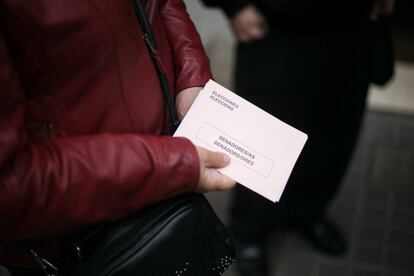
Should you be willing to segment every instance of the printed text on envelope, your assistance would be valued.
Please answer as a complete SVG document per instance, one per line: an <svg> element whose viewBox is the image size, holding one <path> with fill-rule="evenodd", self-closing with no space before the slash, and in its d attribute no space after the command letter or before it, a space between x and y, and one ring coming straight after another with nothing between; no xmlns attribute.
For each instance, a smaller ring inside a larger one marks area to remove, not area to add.
<svg viewBox="0 0 414 276"><path fill-rule="evenodd" d="M256 152L250 148L208 123L204 122L201 128L196 136L196 138L204 143L212 149L218 151L227 153L231 159L237 162L251 170L265 177L268 177L275 163L273 161L261 154Z"/></svg>

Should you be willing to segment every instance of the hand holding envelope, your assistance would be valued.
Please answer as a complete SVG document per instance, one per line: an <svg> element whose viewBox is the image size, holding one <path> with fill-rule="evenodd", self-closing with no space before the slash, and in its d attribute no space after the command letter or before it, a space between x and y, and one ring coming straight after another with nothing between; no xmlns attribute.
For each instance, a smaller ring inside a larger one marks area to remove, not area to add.
<svg viewBox="0 0 414 276"><path fill-rule="evenodd" d="M236 184L235 181L217 171L217 169L227 166L230 162L230 160L228 156L222 153L208 150L203 147L196 146L200 164L200 177L196 187L195 186L195 191L204 193L205 192L225 190L232 188ZM191 87L180 91L176 97L175 103L179 119L182 120L188 111L194 101L202 89L202 87Z"/></svg>
<svg viewBox="0 0 414 276"><path fill-rule="evenodd" d="M202 147L196 146L200 161L200 178L195 190L197 192L221 191L229 189L235 186L236 182L227 176L219 173L217 169L222 168L226 166L230 163L230 158L226 155L221 153L208 150Z"/></svg>
<svg viewBox="0 0 414 276"><path fill-rule="evenodd" d="M307 135L281 121L211 80L210 80L198 96L174 135L186 137L196 145L215 151L226 153L231 159L231 163L227 166L218 170L223 174L274 202L279 200L296 161L307 139Z"/></svg>

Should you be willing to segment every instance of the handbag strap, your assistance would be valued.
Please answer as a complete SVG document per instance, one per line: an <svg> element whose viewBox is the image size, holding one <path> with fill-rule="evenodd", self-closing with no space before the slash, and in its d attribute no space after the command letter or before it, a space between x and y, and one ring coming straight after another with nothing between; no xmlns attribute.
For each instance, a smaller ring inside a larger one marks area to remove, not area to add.
<svg viewBox="0 0 414 276"><path fill-rule="evenodd" d="M166 74L161 61L156 43L155 37L153 33L147 16L143 6L140 0L132 0L133 2L137 19L140 24L143 38L146 44L149 51L159 79L162 92L169 111L170 116L172 123L170 127L170 132L173 133L178 127L180 123L174 103L174 101L171 95L168 84Z"/></svg>

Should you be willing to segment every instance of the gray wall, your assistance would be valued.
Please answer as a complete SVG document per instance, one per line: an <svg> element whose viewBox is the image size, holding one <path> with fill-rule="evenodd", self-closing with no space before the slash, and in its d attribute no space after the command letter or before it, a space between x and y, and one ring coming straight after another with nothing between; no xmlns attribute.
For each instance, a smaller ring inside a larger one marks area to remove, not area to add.
<svg viewBox="0 0 414 276"><path fill-rule="evenodd" d="M199 0L184 0L187 6L187 9L199 32L208 55L210 59L212 69L215 80L226 87L231 89L231 81L234 47L234 39L227 22L225 15L219 9L205 7Z"/></svg>

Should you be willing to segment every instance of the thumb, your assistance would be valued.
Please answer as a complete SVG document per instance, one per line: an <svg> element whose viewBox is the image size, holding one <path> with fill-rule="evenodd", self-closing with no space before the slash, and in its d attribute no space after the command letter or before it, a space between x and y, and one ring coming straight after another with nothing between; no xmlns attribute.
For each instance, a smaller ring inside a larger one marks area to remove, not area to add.
<svg viewBox="0 0 414 276"><path fill-rule="evenodd" d="M221 168L226 166L230 163L230 159L226 154L218 152L208 151L207 152L206 161L205 163L207 167L217 168Z"/></svg>

